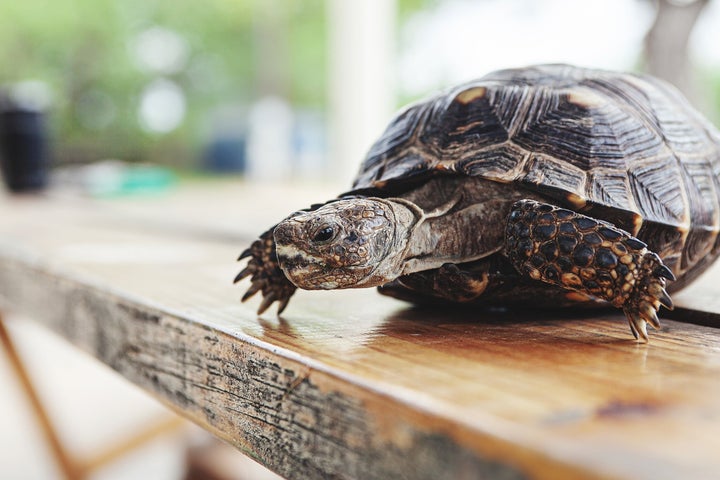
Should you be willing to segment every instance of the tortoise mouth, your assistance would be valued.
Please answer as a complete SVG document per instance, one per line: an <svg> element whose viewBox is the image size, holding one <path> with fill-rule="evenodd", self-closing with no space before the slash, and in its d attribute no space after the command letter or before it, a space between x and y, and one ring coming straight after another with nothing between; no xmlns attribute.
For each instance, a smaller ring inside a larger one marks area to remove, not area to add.
<svg viewBox="0 0 720 480"><path fill-rule="evenodd" d="M328 266L323 260L299 249L292 245L282 245L278 244L276 248L278 260L280 267L285 275L293 284L299 288L310 290L325 290L356 287L366 277L371 273L373 267L348 267L340 268Z"/></svg>
<svg viewBox="0 0 720 480"><path fill-rule="evenodd" d="M276 243L276 251L278 260L280 267L287 278L299 288L310 289L336 288L331 286L323 287L322 271L326 268L320 259L309 254L291 244Z"/></svg>

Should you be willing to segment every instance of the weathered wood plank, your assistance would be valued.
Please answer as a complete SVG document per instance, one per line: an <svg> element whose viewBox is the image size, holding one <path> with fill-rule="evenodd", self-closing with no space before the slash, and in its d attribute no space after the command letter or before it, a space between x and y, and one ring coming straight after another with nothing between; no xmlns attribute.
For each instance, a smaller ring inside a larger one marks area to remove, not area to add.
<svg viewBox="0 0 720 480"><path fill-rule="evenodd" d="M237 303L241 292L229 284L237 268L233 260L239 249L229 223L214 223L206 213L215 207L194 205L203 198L190 191L169 202L161 199L141 205L123 200L111 203L6 199L0 203L0 302L40 321L185 415L288 478L713 478L720 474L720 340L715 329L665 320L661 332L653 332L650 345L638 345L630 338L624 318L612 311L590 317L415 309L368 291L299 293L282 319L254 316L253 307ZM225 212L238 226L238 243L266 226L243 221L243 207ZM688 290L681 302L716 308L706 279L696 294ZM193 214L182 215L183 195L193 199ZM246 189L239 204L255 194ZM193 217L201 226L193 230Z"/></svg>

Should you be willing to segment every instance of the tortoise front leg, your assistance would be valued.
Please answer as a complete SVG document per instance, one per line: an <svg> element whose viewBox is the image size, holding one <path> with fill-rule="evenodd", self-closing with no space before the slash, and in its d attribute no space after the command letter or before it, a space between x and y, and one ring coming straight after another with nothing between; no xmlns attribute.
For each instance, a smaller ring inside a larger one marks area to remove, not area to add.
<svg viewBox="0 0 720 480"><path fill-rule="evenodd" d="M530 200L520 200L514 204L506 225L505 244L505 253L517 270L532 279L580 292L609 301L615 306L624 310L634 337L647 342L647 322L657 329L659 325L657 311L661 305L672 309L672 302L665 289L666 279L674 280L674 276L670 270L655 253L648 250L646 244L612 225L569 210Z"/></svg>
<svg viewBox="0 0 720 480"><path fill-rule="evenodd" d="M282 313L289 301L291 296L295 293L296 287L285 276L278 263L273 235L274 227L264 233L247 249L239 256L238 260L249 258L247 265L234 279L234 284L249 276L251 277L251 285L242 298L243 303L259 291L264 296L257 313L262 314L274 302L278 302L278 314Z"/></svg>

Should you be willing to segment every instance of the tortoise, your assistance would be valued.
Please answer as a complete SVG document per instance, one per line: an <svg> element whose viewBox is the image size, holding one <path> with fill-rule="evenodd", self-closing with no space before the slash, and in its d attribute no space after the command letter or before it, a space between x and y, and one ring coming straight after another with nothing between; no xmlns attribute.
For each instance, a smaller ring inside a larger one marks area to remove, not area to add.
<svg viewBox="0 0 720 480"><path fill-rule="evenodd" d="M647 324L659 329L657 313L661 306L673 308L669 293L682 288L708 267L719 255L720 133L670 85L651 76L558 65L541 65L493 72L481 78L441 92L400 111L368 152L350 191L330 201L294 213L265 233L239 256L249 261L234 281L251 276L251 285L242 301L261 290L263 298L258 315L276 301L281 314L296 289L333 289L377 286L382 293L413 302L469 302L483 306L580 306L610 304L623 310L635 339L647 342Z"/></svg>

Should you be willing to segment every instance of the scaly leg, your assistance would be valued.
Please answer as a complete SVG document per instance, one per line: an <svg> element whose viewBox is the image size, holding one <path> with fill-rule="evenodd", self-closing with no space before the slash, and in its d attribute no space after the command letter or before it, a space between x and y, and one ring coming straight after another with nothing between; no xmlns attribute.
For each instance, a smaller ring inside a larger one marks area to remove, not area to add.
<svg viewBox="0 0 720 480"><path fill-rule="evenodd" d="M251 276L251 285L242 298L243 303L259 291L262 293L263 299L258 309L258 315L262 314L275 301L279 302L278 314L282 313L297 288L286 278L278 263L273 236L274 228L267 231L239 256L238 260L249 258L247 265L234 279L234 284L246 277Z"/></svg>
<svg viewBox="0 0 720 480"><path fill-rule="evenodd" d="M672 309L672 302L665 289L666 279L674 280L674 275L656 254L648 250L646 244L624 231L608 223L568 210L530 200L520 200L514 204L506 226L505 253L517 270L529 278L583 293L606 300L624 311L634 336L646 342L648 338L646 324L650 323L655 328L659 328L657 311L661 305Z"/></svg>
<svg viewBox="0 0 720 480"><path fill-rule="evenodd" d="M505 307L522 310L525 306L535 309L552 309L568 307L602 307L606 302L587 295L532 280L519 274L504 256L497 254L473 262L460 264L446 264L439 268L412 273L401 277L378 288L380 293L409 302L420 304L470 304L481 307Z"/></svg>

